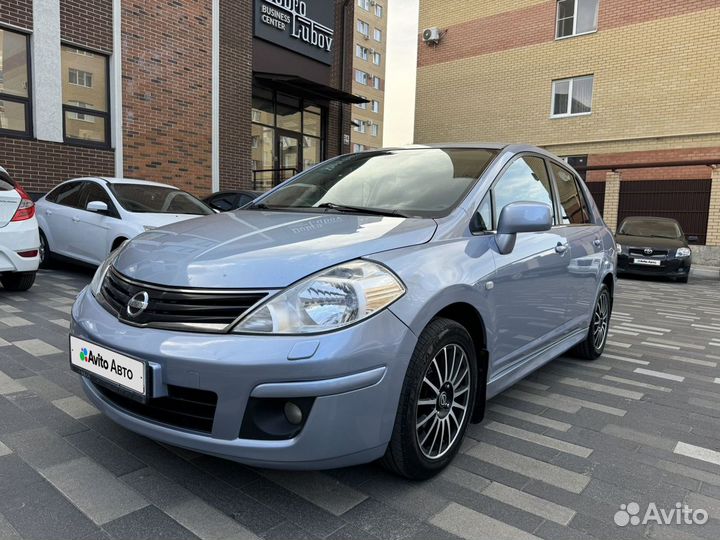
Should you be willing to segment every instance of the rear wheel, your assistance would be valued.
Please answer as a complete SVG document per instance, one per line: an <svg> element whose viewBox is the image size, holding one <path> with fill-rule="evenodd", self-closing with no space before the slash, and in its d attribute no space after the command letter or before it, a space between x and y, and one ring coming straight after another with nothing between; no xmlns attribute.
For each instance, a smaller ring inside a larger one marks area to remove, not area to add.
<svg viewBox="0 0 720 540"><path fill-rule="evenodd" d="M5 289L9 291L24 291L29 289L33 285L36 276L36 272L18 272L16 273L6 274L0 277L0 281Z"/></svg>
<svg viewBox="0 0 720 540"><path fill-rule="evenodd" d="M42 231L39 232L40 242L39 249L40 267L45 268L48 266L52 255L45 235Z"/></svg>
<svg viewBox="0 0 720 540"><path fill-rule="evenodd" d="M593 360L599 357L602 353L606 343L612 307L612 300L608 287L603 284L598 295L593 311L590 324L586 338L573 349L573 353L577 356L584 359Z"/></svg>
<svg viewBox="0 0 720 540"><path fill-rule="evenodd" d="M421 334L410 362L402 390L392 437L381 463L390 470L411 479L423 479L431 477L444 468L451 461L458 451L472 413L477 383L477 362L473 341L465 328L456 322L448 319L439 318L432 321Z"/></svg>

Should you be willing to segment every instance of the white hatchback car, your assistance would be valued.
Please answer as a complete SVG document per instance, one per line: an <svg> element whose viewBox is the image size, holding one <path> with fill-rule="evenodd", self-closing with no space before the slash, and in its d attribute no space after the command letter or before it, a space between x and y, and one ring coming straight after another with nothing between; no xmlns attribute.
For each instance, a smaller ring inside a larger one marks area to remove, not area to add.
<svg viewBox="0 0 720 540"><path fill-rule="evenodd" d="M145 231L168 224L215 213L210 207L190 194L171 186L159 183L121 178L87 177L65 181L37 201L37 214L40 231L40 254L42 263L57 255L98 266L119 245Z"/></svg>
<svg viewBox="0 0 720 540"><path fill-rule="evenodd" d="M15 291L23 291L29 289L34 282L39 263L39 247L38 224L35 217L35 206L32 200L19 184L14 181L4 168L0 167L0 281L6 290Z"/></svg>

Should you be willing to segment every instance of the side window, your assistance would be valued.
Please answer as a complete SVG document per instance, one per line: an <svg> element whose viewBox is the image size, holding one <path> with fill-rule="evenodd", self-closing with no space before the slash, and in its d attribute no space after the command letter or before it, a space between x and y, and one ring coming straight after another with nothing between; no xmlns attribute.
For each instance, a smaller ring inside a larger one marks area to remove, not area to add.
<svg viewBox="0 0 720 540"><path fill-rule="evenodd" d="M211 207L221 211L228 211L234 209L233 199L234 201L234 195L230 194L219 196L212 198L209 203Z"/></svg>
<svg viewBox="0 0 720 540"><path fill-rule="evenodd" d="M82 203L85 208L89 202L96 201L105 202L110 210L113 208L113 204L106 190L98 184L94 182L86 182L85 196Z"/></svg>
<svg viewBox="0 0 720 540"><path fill-rule="evenodd" d="M240 194L237 201L237 207L242 207L254 200L251 196L244 194Z"/></svg>
<svg viewBox="0 0 720 540"><path fill-rule="evenodd" d="M53 193L54 198L52 202L62 205L76 208L80 208L81 204L81 193L84 186L84 182L72 182L59 187Z"/></svg>
<svg viewBox="0 0 720 540"><path fill-rule="evenodd" d="M515 160L499 179L493 188L493 193L495 201L495 220L497 220L503 208L512 202L525 201L545 203L551 207L553 214L553 223L555 220L551 186L544 159L537 157L526 156Z"/></svg>
<svg viewBox="0 0 720 540"><path fill-rule="evenodd" d="M565 169L554 163L550 163L556 181L562 213L562 224L581 224L590 223L590 218L587 206L582 193L577 184L577 181L574 175Z"/></svg>

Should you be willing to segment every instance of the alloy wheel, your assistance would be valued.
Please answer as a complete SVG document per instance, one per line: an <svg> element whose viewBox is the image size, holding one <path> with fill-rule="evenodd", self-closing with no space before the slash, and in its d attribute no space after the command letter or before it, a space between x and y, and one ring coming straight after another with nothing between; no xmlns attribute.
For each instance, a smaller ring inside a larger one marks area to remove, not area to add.
<svg viewBox="0 0 720 540"><path fill-rule="evenodd" d="M45 261L47 250L47 246L46 241L44 235L40 235L39 254L40 264L43 264Z"/></svg>
<svg viewBox="0 0 720 540"><path fill-rule="evenodd" d="M416 407L416 435L419 448L425 457L434 460L440 458L450 450L461 432L461 428L468 413L471 378L467 352L459 344L447 344L434 357L429 364L422 380Z"/></svg>
<svg viewBox="0 0 720 540"><path fill-rule="evenodd" d="M593 344L596 350L601 350L606 340L609 324L609 294L604 290L598 299L593 314L592 328Z"/></svg>

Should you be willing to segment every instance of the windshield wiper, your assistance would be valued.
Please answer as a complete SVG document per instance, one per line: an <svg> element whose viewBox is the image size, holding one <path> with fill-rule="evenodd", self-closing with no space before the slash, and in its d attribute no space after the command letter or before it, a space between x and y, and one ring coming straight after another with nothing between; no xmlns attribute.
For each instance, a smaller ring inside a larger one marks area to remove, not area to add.
<svg viewBox="0 0 720 540"><path fill-rule="evenodd" d="M339 211L340 212L359 213L373 215L395 217L409 217L395 210L386 210L369 208L338 204L330 202L326 202L314 207L317 208L326 208Z"/></svg>

